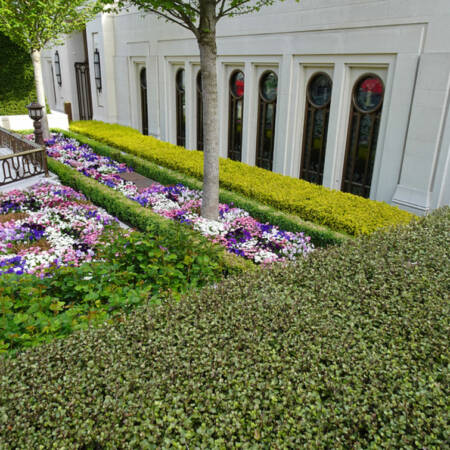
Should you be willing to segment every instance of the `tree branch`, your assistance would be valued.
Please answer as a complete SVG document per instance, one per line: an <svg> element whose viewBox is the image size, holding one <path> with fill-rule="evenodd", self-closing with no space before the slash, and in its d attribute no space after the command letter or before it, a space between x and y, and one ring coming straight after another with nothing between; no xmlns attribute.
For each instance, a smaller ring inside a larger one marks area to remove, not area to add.
<svg viewBox="0 0 450 450"><path fill-rule="evenodd" d="M197 28L193 22L192 21L191 17L188 15L183 11L178 10L175 12L177 12L179 16L178 18L184 22L188 27L189 30L196 34L197 30Z"/></svg>
<svg viewBox="0 0 450 450"><path fill-rule="evenodd" d="M198 15L200 15L200 10L192 6L191 2L187 3L182 1L174 0L172 0L175 5L179 5L180 7L185 8L190 10L194 13Z"/></svg>
<svg viewBox="0 0 450 450"><path fill-rule="evenodd" d="M146 11L153 13L159 16L164 18L169 21L174 23L192 32L196 35L197 35L197 28L192 23L189 18L189 23L185 23L183 18L174 16L173 13L167 14L155 9L146 7L145 10Z"/></svg>
<svg viewBox="0 0 450 450"><path fill-rule="evenodd" d="M221 11L221 14L217 17L220 18L221 18L229 14L234 10L239 10L243 5L251 2L251 0L244 0L238 4L230 7ZM243 12L239 14L244 14L248 11L243 11Z"/></svg>
<svg viewBox="0 0 450 450"><path fill-rule="evenodd" d="M215 3L217 4L221 3L220 9L219 10L219 14L217 15L218 19L222 17L223 17L223 15L226 3L226 0L220 0Z"/></svg>

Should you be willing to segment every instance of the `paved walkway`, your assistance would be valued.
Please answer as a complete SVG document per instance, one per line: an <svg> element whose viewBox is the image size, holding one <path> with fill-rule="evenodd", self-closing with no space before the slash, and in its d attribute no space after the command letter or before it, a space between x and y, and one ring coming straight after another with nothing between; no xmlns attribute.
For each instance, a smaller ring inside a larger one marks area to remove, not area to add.
<svg viewBox="0 0 450 450"><path fill-rule="evenodd" d="M126 173L121 173L120 176L123 180L133 182L137 187L139 191L146 188L151 186L155 181L148 178L138 173L134 172L128 172Z"/></svg>
<svg viewBox="0 0 450 450"><path fill-rule="evenodd" d="M48 179L42 174L38 175L1 186L0 187L0 192L7 192L13 190L25 190L42 180L46 180L51 183L60 184L59 178L54 174L50 172Z"/></svg>

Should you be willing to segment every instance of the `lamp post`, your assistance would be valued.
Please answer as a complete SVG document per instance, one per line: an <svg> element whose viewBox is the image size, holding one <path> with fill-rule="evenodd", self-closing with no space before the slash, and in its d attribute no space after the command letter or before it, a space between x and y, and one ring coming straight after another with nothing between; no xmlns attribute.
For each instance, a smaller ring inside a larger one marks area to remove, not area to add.
<svg viewBox="0 0 450 450"><path fill-rule="evenodd" d="M39 145L44 145L43 133L40 120L43 118L43 106L35 102L33 102L26 106L29 111L29 116L33 121L34 130L35 138L35 142Z"/></svg>

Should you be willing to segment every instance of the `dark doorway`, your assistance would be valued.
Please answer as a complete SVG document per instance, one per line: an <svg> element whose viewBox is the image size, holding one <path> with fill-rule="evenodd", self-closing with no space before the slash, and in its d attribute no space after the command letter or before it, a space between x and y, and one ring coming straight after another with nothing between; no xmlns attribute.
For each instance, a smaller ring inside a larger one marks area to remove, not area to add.
<svg viewBox="0 0 450 450"><path fill-rule="evenodd" d="M140 86L141 106L142 128L142 132L144 135L148 135L148 114L147 91L147 85L146 72L146 68L142 68L140 71Z"/></svg>
<svg viewBox="0 0 450 450"><path fill-rule="evenodd" d="M185 147L186 138L186 134L185 101L185 85L184 78L185 74L184 69L179 69L176 74L176 116L177 138L177 145Z"/></svg>
<svg viewBox="0 0 450 450"><path fill-rule="evenodd" d="M202 78L200 70L197 75L196 83L197 87L197 150L203 151L203 144L204 146L203 139L203 102L202 95L203 97L202 86Z"/></svg>
<svg viewBox="0 0 450 450"><path fill-rule="evenodd" d="M79 114L79 120L91 120L93 116L92 107L92 102L90 85L89 68L88 63L83 62L76 62L75 65L77 91Z"/></svg>
<svg viewBox="0 0 450 450"><path fill-rule="evenodd" d="M242 143L243 121L244 84L244 73L240 70L233 72L230 78L229 89L229 112L228 135L228 158L238 161L241 161L242 155Z"/></svg>

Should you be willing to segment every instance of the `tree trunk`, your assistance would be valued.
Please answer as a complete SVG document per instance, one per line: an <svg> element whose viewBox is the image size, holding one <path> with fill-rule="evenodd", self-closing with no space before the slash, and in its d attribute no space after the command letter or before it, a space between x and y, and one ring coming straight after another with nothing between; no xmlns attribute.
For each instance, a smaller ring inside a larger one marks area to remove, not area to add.
<svg viewBox="0 0 450 450"><path fill-rule="evenodd" d="M43 134L43 139L49 139L50 137L46 108L45 94L43 81L41 59L41 55L39 50L32 50L31 56L33 64L34 72L35 83L37 98L37 102L43 106L43 117L41 123Z"/></svg>
<svg viewBox="0 0 450 450"><path fill-rule="evenodd" d="M217 72L216 63L217 59L216 36L216 6L215 1L207 0L200 3L201 12L199 32L197 37L200 53L200 57L202 80L202 91L204 143L204 163L202 209L201 213L203 217L210 219L217 220L218 216L219 194L219 137L218 114L217 77Z"/></svg>

